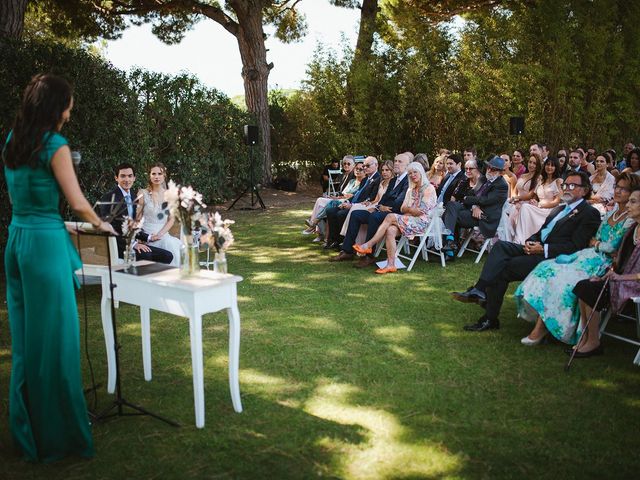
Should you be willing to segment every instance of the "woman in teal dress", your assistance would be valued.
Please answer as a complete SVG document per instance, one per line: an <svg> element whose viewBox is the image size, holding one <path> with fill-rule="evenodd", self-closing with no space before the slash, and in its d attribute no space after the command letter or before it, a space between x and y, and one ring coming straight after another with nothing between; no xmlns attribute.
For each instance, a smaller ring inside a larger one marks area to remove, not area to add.
<svg viewBox="0 0 640 480"><path fill-rule="evenodd" d="M74 288L75 272L81 263L58 210L60 191L64 194L72 209L83 219L102 231L114 233L110 225L97 216L81 192L73 168L67 140L58 133L69 118L73 103L71 86L63 79L52 75L36 75L25 90L21 106L2 153L6 180L12 206L12 216L5 253L5 271L7 279L7 303L12 342L12 366L9 397L9 420L12 436L25 458L31 461L51 462L70 454L91 457L94 453L89 421L83 392L80 365L79 324Z"/></svg>
<svg viewBox="0 0 640 480"><path fill-rule="evenodd" d="M625 234L635 222L627 216L626 206L632 188L640 184L640 179L637 175L623 174L618 179L614 193L615 208L605 216L589 248L581 250L571 255L561 255L556 258L541 262L516 289L515 296L519 317L536 323L532 332L521 340L522 344L531 346L539 344L548 333L564 343L575 344L580 334L578 326L580 315L578 300L572 291L577 282L595 276L601 276L612 263L612 255L618 248Z"/></svg>

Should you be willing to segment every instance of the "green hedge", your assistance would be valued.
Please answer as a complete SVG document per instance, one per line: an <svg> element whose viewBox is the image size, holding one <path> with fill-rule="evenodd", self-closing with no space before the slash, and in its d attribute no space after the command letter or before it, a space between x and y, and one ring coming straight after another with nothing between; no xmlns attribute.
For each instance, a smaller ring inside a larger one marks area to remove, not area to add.
<svg viewBox="0 0 640 480"><path fill-rule="evenodd" d="M146 185L146 168L151 162L162 161L168 168L171 178L180 183L191 184L202 193L209 204L230 198L246 184L249 174L247 147L243 144L242 125L252 122L247 113L240 110L224 95L214 90L206 88L191 76L183 75L172 77L139 70L126 74L103 60L84 51L46 42L13 42L1 41L0 46L0 137L4 142L13 122L23 89L35 73L50 72L62 75L74 84L75 103L72 118L62 132L68 139L72 149L81 152L83 161L79 168L80 184L91 202L113 186L113 166L123 161L130 161L138 170L136 188ZM0 238L3 251L6 241L6 229L10 221L10 209L3 176L0 194ZM255 171L260 171L258 158Z"/></svg>

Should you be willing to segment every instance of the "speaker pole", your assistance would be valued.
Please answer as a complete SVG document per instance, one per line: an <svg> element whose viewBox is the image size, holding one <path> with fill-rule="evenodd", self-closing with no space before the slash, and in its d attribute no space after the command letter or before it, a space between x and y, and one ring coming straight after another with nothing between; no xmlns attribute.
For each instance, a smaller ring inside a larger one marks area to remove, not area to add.
<svg viewBox="0 0 640 480"><path fill-rule="evenodd" d="M254 182L254 148L258 140L258 126L246 125L244 127L244 134L245 144L249 146L250 179L250 183L236 198L228 208L227 210L233 209L237 202L249 191L251 192L251 207L246 207L240 209L244 210L254 210L257 203L259 203L261 209L263 210L267 209Z"/></svg>

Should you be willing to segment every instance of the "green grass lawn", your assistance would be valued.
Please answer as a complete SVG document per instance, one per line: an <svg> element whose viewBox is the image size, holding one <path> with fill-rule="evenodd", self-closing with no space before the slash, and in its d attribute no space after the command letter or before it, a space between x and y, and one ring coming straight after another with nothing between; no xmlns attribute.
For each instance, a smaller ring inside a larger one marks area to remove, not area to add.
<svg viewBox="0 0 640 480"><path fill-rule="evenodd" d="M10 341L5 302L0 319L0 479L213 478L276 479L320 477L354 479L483 478L638 478L640 470L640 369L631 363L636 350L630 345L605 338L606 356L576 361L569 374L562 369L567 358L557 342L529 349L518 342L532 327L516 318L513 301L506 299L500 331L467 334L461 327L479 318L480 308L451 301L447 292L472 285L481 268L468 258L442 269L438 262L416 264L414 271L382 276L352 268L351 264L326 262L329 255L300 234L311 204L294 209L271 209L266 212L234 212L236 244L228 255L229 271L245 278L237 287L242 321L240 379L244 412L236 415L232 408L227 379L228 330L225 313L207 315L204 320L205 395L206 426L203 430L195 429L188 322L178 317L152 312L153 381L143 381L138 308L122 304L117 314L122 347L122 380L125 397L184 425L175 429L149 417L123 417L93 426L97 455L90 461L68 459L50 466L23 463L13 449L8 427L7 391L10 374ZM97 380L103 384L98 393L98 408L108 405L112 397L106 393L106 362L99 310L99 287L87 287L89 348ZM83 369L89 385L88 364L83 356ZM77 297L82 311L82 293Z"/></svg>

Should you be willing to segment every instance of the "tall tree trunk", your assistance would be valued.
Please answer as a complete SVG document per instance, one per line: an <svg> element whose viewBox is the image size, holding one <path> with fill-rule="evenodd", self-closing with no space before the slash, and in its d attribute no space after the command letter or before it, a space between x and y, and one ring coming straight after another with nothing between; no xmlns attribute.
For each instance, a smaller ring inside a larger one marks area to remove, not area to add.
<svg viewBox="0 0 640 480"><path fill-rule="evenodd" d="M374 37L376 30L376 23L378 8L378 0L363 0L361 10L358 37L354 56L347 79L346 94L346 111L349 118L353 117L353 111L356 95L355 90L357 86L354 80L358 70L362 65L366 66L367 62L370 58Z"/></svg>
<svg viewBox="0 0 640 480"><path fill-rule="evenodd" d="M238 28L236 36L238 43L243 68L242 75L244 81L245 101L249 112L255 114L258 124L264 162L262 168L262 180L267 184L271 183L271 150L270 123L268 101L268 78L272 65L267 65L265 42L263 28L262 2L258 0L241 1L234 0L229 2L238 16Z"/></svg>
<svg viewBox="0 0 640 480"><path fill-rule="evenodd" d="M0 0L0 38L8 38L19 39L22 35L24 24L24 17L28 0Z"/></svg>

